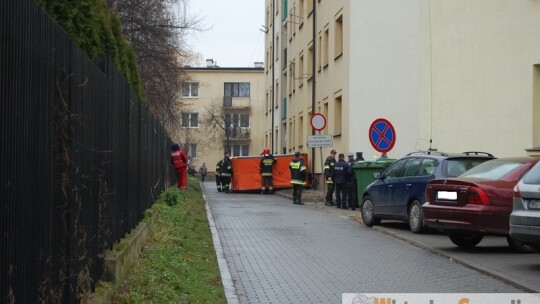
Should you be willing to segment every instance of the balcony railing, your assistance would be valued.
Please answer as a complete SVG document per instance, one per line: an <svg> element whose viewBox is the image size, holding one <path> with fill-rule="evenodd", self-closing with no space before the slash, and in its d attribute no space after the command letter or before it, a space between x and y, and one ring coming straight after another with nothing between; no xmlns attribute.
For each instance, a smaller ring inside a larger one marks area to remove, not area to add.
<svg viewBox="0 0 540 304"><path fill-rule="evenodd" d="M224 96L223 99L223 106L224 108L245 109L249 109L250 107L250 101L251 101L250 97L236 97Z"/></svg>
<svg viewBox="0 0 540 304"><path fill-rule="evenodd" d="M251 140L250 135L250 128L242 127L234 127L228 130L229 134L229 140L236 141L249 141ZM227 138L226 133L223 137L223 140L227 140Z"/></svg>

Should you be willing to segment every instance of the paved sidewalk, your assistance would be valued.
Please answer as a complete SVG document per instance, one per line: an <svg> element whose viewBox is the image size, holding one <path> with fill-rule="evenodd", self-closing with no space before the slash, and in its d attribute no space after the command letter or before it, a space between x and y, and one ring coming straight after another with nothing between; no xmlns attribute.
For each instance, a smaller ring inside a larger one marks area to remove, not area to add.
<svg viewBox="0 0 540 304"><path fill-rule="evenodd" d="M279 195L244 194L240 193L227 194L216 192L214 183L203 183L206 197L226 263L234 286L231 302L248 303L341 303L341 294L345 292L518 292L522 290L422 249L359 224L359 213L325 206L320 202L308 202L303 206L295 205L288 199Z"/></svg>

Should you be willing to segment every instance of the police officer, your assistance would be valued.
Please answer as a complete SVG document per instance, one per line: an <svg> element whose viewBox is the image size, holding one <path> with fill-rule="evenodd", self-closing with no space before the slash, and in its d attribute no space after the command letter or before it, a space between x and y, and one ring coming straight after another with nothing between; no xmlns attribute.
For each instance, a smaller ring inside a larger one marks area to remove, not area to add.
<svg viewBox="0 0 540 304"><path fill-rule="evenodd" d="M356 176L353 169L353 166L355 162L354 157L354 153L350 152L349 154L348 152L349 175L347 188L348 196L347 194L348 200L349 208L354 211L358 205L357 188L357 183Z"/></svg>
<svg viewBox="0 0 540 304"><path fill-rule="evenodd" d="M276 160L272 154L270 154L270 148L264 148L263 152L263 156L260 162L260 170L262 183L261 184L261 193L273 193L273 178L272 173L273 167L276 162ZM266 187L268 184L268 188Z"/></svg>
<svg viewBox="0 0 540 304"><path fill-rule="evenodd" d="M345 162L343 153L340 153L337 162L332 169L331 174L335 186L336 196L336 202L337 208L347 209L347 193L346 189L348 180L349 170L349 166L347 162Z"/></svg>
<svg viewBox="0 0 540 304"><path fill-rule="evenodd" d="M220 167L221 169L221 177L222 191L226 193L231 193L230 185L231 181L232 174L233 172L232 163L230 159L230 154L228 151L223 154L225 155L223 159Z"/></svg>
<svg viewBox="0 0 540 304"><path fill-rule="evenodd" d="M293 186L293 204L303 205L301 198L303 189L305 185L306 177L306 168L304 162L300 157L301 153L297 151L295 154L295 158L290 162L289 167L291 175L291 180L290 182Z"/></svg>
<svg viewBox="0 0 540 304"><path fill-rule="evenodd" d="M335 190L334 184L331 177L331 172L336 162L335 156L337 151L332 149L330 153L330 156L327 157L324 164L324 171L323 173L325 178L325 182L327 186L327 191L325 201L325 205L328 206L334 206L333 198L334 188Z"/></svg>
<svg viewBox="0 0 540 304"><path fill-rule="evenodd" d="M221 178L221 168L222 160L220 160L216 163L215 176L216 184L218 192L220 192L222 191Z"/></svg>

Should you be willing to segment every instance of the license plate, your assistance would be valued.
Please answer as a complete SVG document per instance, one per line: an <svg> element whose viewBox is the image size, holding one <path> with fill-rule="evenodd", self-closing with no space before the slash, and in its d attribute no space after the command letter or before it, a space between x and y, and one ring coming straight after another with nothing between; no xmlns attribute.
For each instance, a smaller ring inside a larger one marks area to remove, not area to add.
<svg viewBox="0 0 540 304"><path fill-rule="evenodd" d="M528 205L529 209L540 209L540 200L530 200Z"/></svg>
<svg viewBox="0 0 540 304"><path fill-rule="evenodd" d="M450 200L457 200L457 192L443 191L437 191L437 199Z"/></svg>

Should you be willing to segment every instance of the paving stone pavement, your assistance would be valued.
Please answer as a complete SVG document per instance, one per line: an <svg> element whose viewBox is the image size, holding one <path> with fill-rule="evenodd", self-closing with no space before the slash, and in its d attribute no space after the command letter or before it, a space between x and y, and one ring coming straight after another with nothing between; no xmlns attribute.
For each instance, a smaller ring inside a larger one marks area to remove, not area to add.
<svg viewBox="0 0 540 304"><path fill-rule="evenodd" d="M521 290L432 253L366 227L350 220L345 210L335 213L330 213L310 205L293 205L290 200L277 195L269 195L238 193L227 194L217 192L213 183L203 183L205 195L234 285L239 303L341 303L341 294L347 292L377 293L438 292L482 293L497 292L523 292Z"/></svg>

